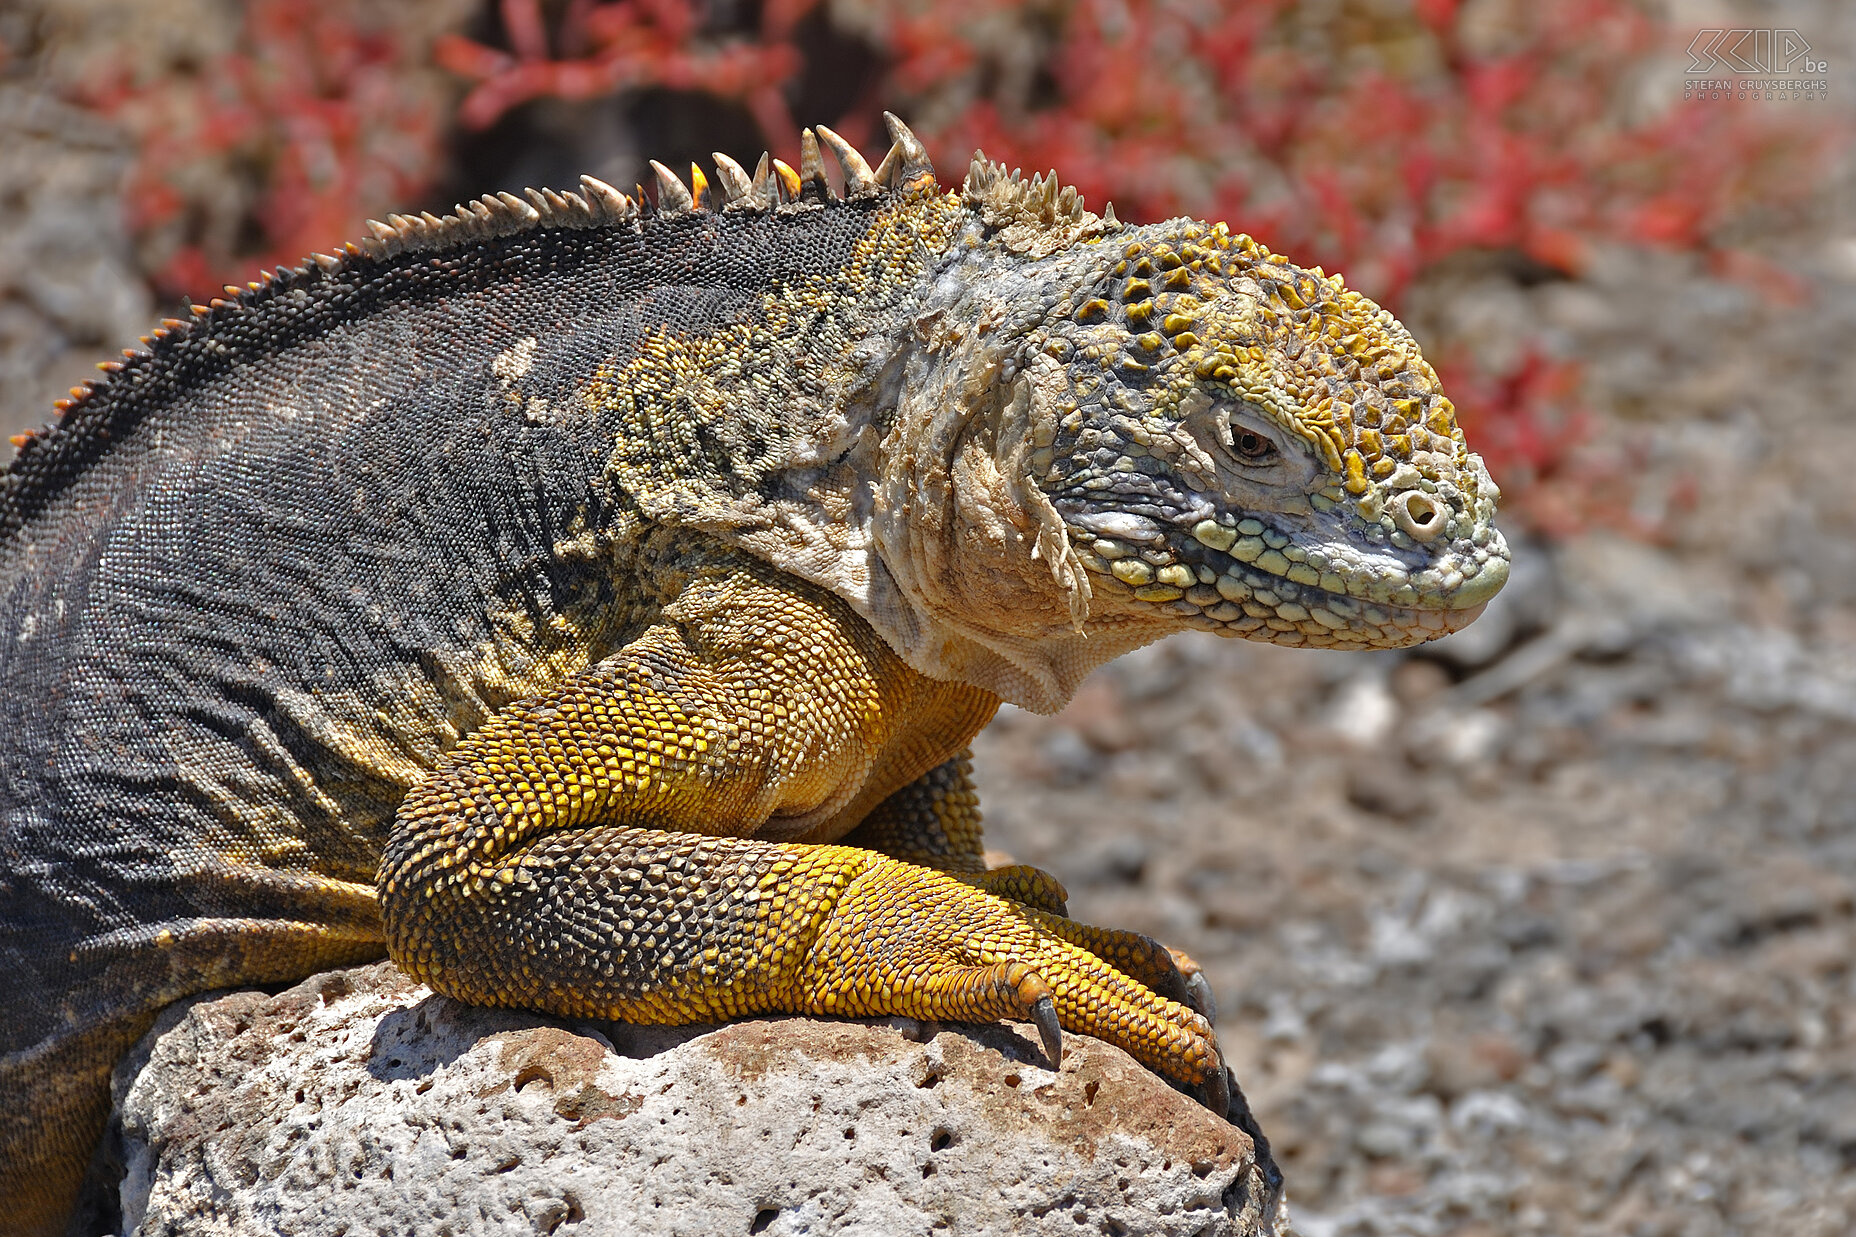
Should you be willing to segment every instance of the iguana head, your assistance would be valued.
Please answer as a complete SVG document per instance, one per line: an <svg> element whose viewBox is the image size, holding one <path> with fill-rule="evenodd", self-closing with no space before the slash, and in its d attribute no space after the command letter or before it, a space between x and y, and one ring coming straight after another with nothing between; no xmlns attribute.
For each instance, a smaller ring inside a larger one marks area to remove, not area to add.
<svg viewBox="0 0 1856 1237"><path fill-rule="evenodd" d="M1408 332L1387 312L1318 269L1301 268L1223 226L1183 220L1136 228L1091 213L1052 177L1027 180L977 156L957 199L968 219L910 329L925 343L908 373L891 442L909 447L886 461L874 541L911 614L908 626L874 618L919 669L982 683L1031 708L1056 708L1092 666L1173 631L1190 627L1288 645L1351 648L1407 646L1452 632L1475 617L1508 577L1508 549L1492 522L1499 493L1456 425L1453 407Z"/></svg>
<svg viewBox="0 0 1856 1237"><path fill-rule="evenodd" d="M1061 410L1034 422L1026 464L1095 581L1093 610L1131 621L1174 622L1272 642L1329 647L1386 647L1413 644L1455 630L1473 618L1508 577L1508 550L1492 523L1499 493L1456 424L1453 407L1408 332L1389 313L1318 269L1304 269L1220 225L1175 221L1106 235L1098 244L1112 258L1030 345L1065 364Z"/></svg>

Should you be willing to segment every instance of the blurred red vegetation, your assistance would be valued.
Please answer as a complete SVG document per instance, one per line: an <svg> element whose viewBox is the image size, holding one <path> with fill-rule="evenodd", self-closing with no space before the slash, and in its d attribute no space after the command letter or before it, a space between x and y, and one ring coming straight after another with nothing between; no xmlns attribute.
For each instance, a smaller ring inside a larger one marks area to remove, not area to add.
<svg viewBox="0 0 1856 1237"><path fill-rule="evenodd" d="M706 33L699 6L686 0L621 0L617 3L570 0L551 32L537 0L500 0L497 11L510 47L506 51L452 34L440 40L436 48L437 63L474 83L457 116L466 127L485 127L519 104L541 97L581 100L652 87L701 92L746 106L764 131L779 134L781 143L794 142L796 129L781 89L803 68L803 57L792 39L796 25L816 0L766 0L755 36L715 39Z"/></svg>
<svg viewBox="0 0 1856 1237"><path fill-rule="evenodd" d="M366 216L418 199L445 169L453 92L432 87L430 37L363 0L245 0L235 36L189 71L138 72L133 62L86 76L75 91L79 101L120 123L139 147L124 190L130 225L153 258L152 282L161 296L211 297L226 281L248 279L253 267L299 262L312 250L328 250L355 236Z"/></svg>
<svg viewBox="0 0 1856 1237"><path fill-rule="evenodd" d="M1620 531L1647 542L1667 541L1698 500L1694 478L1682 474L1654 493L1642 488L1646 463L1641 442L1603 442L1598 434L1597 417L1580 401L1581 366L1529 348L1511 367L1493 372L1466 354L1432 358L1458 410L1458 422L1503 489L1503 524L1558 539L1592 527Z"/></svg>
<svg viewBox="0 0 1856 1237"><path fill-rule="evenodd" d="M1686 41L1627 0L1571 0L1553 5L1414 0L1404 9L1343 3L1318 25L1290 0L1200 4L1159 0L846 0L825 10L814 0L765 0L750 26L712 30L694 0L496 0L500 47L449 32L415 48L378 23L364 31L361 0L251 0L236 51L197 77L92 92L94 106L131 124L145 143L132 194L138 227L156 226L185 203L170 175L208 152L262 161L264 190L255 210L264 261L285 261L354 233L364 216L413 201L440 174L446 125L481 128L534 98L587 99L656 87L706 94L742 106L776 154L797 149L789 102L809 70L802 23L822 15L871 48L883 70L876 98L910 118L953 182L972 148L1027 170L1057 169L1096 205L1112 199L1124 220L1185 214L1225 219L1306 263L1319 263L1396 310L1411 280L1462 250L1510 251L1548 270L1575 276L1604 245L1617 243L1706 251L1717 269L1783 299L1801 297L1804 285L1749 256L1714 248L1725 224L1748 211L1810 194L1845 133L1808 107L1684 102L1643 91L1642 70ZM1511 496L1559 485L1560 493L1523 506L1523 516L1552 534L1617 516L1609 502L1581 500L1571 464L1589 426L1576 406L1576 370L1532 354L1509 374L1447 366L1464 422ZM231 272L196 246L179 248L156 275L163 287L199 292ZM424 55L465 90L453 116L427 90L395 93L407 62ZM866 94L852 116L822 117L856 142L876 137Z"/></svg>

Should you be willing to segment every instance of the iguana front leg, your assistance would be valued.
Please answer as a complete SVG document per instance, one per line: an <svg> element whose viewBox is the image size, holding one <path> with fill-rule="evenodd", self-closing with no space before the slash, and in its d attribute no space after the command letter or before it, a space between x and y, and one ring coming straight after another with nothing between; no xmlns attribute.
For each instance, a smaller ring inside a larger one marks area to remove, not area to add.
<svg viewBox="0 0 1856 1237"><path fill-rule="evenodd" d="M1215 1018L1215 999L1200 967L1190 956L1142 934L1067 921L1067 891L1053 875L1025 864L986 869L978 797L972 781L971 752L965 750L885 799L843 842L959 876L962 880L995 895L1066 919L1059 931L1065 939L1093 953L1156 992L1191 1006L1207 1019Z"/></svg>
<svg viewBox="0 0 1856 1237"><path fill-rule="evenodd" d="M836 599L747 569L699 578L655 626L614 657L491 720L405 799L381 867L380 886L389 952L409 972L459 999L576 1015L676 1024L772 1011L980 1020L1054 1012L1056 1022L1120 1045L1162 1073L1192 1084L1223 1076L1206 1020L1070 941L1068 920L1001 899L945 873L855 847L766 837L828 837L962 746L997 704L983 693L915 675Z"/></svg>

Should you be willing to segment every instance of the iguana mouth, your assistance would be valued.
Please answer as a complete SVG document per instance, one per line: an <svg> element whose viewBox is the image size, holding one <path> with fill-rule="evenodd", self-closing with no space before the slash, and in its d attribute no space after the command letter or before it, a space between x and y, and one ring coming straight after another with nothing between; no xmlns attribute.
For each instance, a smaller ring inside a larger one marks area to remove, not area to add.
<svg viewBox="0 0 1856 1237"><path fill-rule="evenodd" d="M1481 590L1485 595L1465 605L1407 605L1338 592L1275 574L1227 555L1201 550L1195 563L1181 559L1157 569L1140 559L1124 559L1110 565L1110 573L1127 584L1151 574L1145 583L1134 583L1134 595L1193 626L1229 635L1275 643L1324 647L1401 647L1438 638L1464 627L1482 612L1499 583L1491 579Z"/></svg>
<svg viewBox="0 0 1856 1237"><path fill-rule="evenodd" d="M1236 607L1242 613L1228 617L1218 606L1200 613L1217 625L1210 628L1219 634L1288 645L1341 648L1399 648L1440 638L1463 628L1486 609L1486 601L1465 609L1430 610L1365 603L1305 589L1299 598L1278 602L1274 607L1255 601ZM1274 590L1258 590L1258 595L1270 595Z"/></svg>
<svg viewBox="0 0 1856 1237"><path fill-rule="evenodd" d="M1479 546L1473 539L1449 547L1420 566L1405 566L1393 554L1365 556L1355 547L1308 535L1291 536L1248 517L1231 525L1206 519L1188 531L1177 527L1150 540L1096 536L1079 547L1085 565L1130 589L1134 598L1192 627L1276 643L1322 647L1401 647L1448 635L1475 619L1508 576L1507 549L1492 528ZM1118 531L1132 531L1147 521L1117 521Z"/></svg>

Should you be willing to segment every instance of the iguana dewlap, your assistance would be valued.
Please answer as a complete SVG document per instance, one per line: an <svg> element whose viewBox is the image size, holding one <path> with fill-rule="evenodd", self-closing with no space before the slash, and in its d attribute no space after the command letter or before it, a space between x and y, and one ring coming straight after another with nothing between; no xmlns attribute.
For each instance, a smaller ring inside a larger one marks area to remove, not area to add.
<svg viewBox="0 0 1856 1237"><path fill-rule="evenodd" d="M656 205L588 179L581 193L486 197L450 218L394 216L359 247L276 274L163 329L26 441L0 490L0 1231L60 1232L108 1108L108 1070L166 1002L218 986L285 981L385 953L442 993L568 1015L679 1023L771 1011L961 1019L1026 1016L1112 1041L1171 1078L1217 1090L1225 1079L1211 1028L1169 952L1142 936L1070 922L1056 881L1025 867L986 872L964 749L1002 700L1051 711L1102 661L1184 627L1326 649L1399 646L1445 634L1471 619L1508 573L1493 486L1407 331L1367 299L1220 226L1180 220L1138 228L1087 212L1073 191L976 159L960 192L939 192L921 145L892 118L893 149L875 172L827 129L847 190L834 196L810 131L800 169L718 163L717 186L660 173Z"/></svg>

